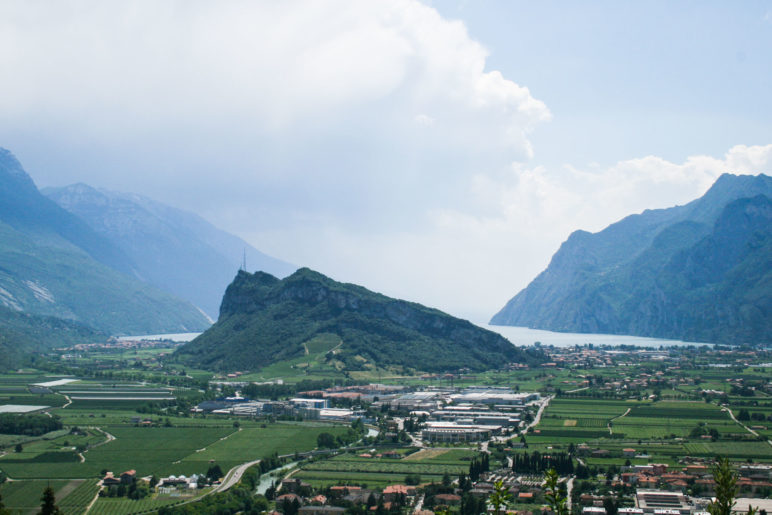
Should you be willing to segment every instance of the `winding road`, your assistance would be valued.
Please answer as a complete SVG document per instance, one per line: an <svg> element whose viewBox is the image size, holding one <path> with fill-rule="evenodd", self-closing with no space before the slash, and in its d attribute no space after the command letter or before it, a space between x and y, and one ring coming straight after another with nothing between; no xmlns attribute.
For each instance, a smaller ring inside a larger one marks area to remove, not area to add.
<svg viewBox="0 0 772 515"><path fill-rule="evenodd" d="M262 460L258 459L250 462L244 463L233 468L227 473L221 484L214 488L210 493L220 492L227 490L239 482L241 478L247 469L252 466L258 464Z"/></svg>

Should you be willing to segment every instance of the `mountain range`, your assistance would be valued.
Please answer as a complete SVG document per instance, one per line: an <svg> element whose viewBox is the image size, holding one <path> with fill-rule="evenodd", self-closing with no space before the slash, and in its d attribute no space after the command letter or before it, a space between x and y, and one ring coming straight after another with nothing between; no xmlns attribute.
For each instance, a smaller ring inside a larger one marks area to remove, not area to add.
<svg viewBox="0 0 772 515"><path fill-rule="evenodd" d="M304 267L283 280L262 272L251 274L240 271L225 292L218 321L199 337L178 349L174 356L189 365L218 370L258 370L270 364L307 355L325 342L330 342L324 359L345 370L364 370L379 367L399 367L404 370L439 371L466 368L477 370L496 368L511 362L536 362L535 357L514 346L500 335L420 304L390 298L356 285L337 282L317 272Z"/></svg>
<svg viewBox="0 0 772 515"><path fill-rule="evenodd" d="M137 194L120 193L91 187L83 183L59 188L46 188L41 191L61 207L84 221L91 230L102 237L127 258L136 277L199 307L211 318L216 318L223 293L244 260L248 268L264 271L282 277L294 272L297 267L266 255L239 238L217 228L198 215L169 206Z"/></svg>
<svg viewBox="0 0 772 515"><path fill-rule="evenodd" d="M491 324L523 326L556 331L621 334L721 343L772 343L772 225L772 178L762 174L756 176L723 174L702 197L682 206L647 211L629 216L597 233L576 230L561 246L546 269L502 308L491 320Z"/></svg>
<svg viewBox="0 0 772 515"><path fill-rule="evenodd" d="M109 334L139 334L161 332L199 331L208 327L209 322L202 312L193 305L138 279L131 259L119 248L106 238L93 231L84 221L41 194L16 158L8 150L0 149L0 305L34 315L47 316L78 322Z"/></svg>

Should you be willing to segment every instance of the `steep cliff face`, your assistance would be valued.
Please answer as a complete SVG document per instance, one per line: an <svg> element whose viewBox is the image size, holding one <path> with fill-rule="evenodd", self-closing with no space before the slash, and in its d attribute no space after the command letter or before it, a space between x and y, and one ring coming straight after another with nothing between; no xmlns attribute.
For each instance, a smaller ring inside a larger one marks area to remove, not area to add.
<svg viewBox="0 0 772 515"><path fill-rule="evenodd" d="M216 369L258 369L272 363L299 356L306 352L305 343L321 335L336 335L342 343L336 351L336 359L350 366L399 366L416 370L435 371L466 367L477 370L496 367L508 362L533 360L499 335L425 306L383 296L356 285L339 283L308 269L302 269L283 280L261 272L254 274L240 272L225 292L218 322L198 338L180 349L177 355L185 361Z"/></svg>
<svg viewBox="0 0 772 515"><path fill-rule="evenodd" d="M718 286L718 280L737 267L753 275L764 266L763 251L747 254L747 246L760 245L743 227L753 225L756 234L764 229L764 199L772 195L772 179L766 176L735 176L724 174L703 197L683 206L630 216L595 235L577 230L558 250L547 269L494 316L490 323L532 327L560 331L611 333L722 342L753 341L769 341L770 335L758 321L742 329L735 321L738 313L755 313L767 303L769 289L752 287L755 297L741 294L738 289L743 282ZM745 206L760 215L753 217L737 214L738 206ZM725 297L714 297L723 290ZM737 199L747 199L735 205ZM763 198L747 200L758 195Z"/></svg>

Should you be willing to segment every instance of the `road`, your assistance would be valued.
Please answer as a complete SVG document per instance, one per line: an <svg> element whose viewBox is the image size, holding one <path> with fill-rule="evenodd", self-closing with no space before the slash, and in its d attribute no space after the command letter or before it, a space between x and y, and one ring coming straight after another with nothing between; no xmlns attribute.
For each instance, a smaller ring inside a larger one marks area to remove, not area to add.
<svg viewBox="0 0 772 515"><path fill-rule="evenodd" d="M536 415L531 423L525 426L524 431L527 431L531 427L535 427L539 423L542 416L544 410L548 405L551 400L552 400L553 396L547 396L541 403L540 407Z"/></svg>
<svg viewBox="0 0 772 515"><path fill-rule="evenodd" d="M523 427L521 431L524 435L527 432L528 428L536 426L540 422L544 409L546 408L553 396L547 396L539 402L540 406L532 422ZM496 436L489 441L483 442L480 450L487 453L489 443L504 442L512 438L511 434L510 435Z"/></svg>
<svg viewBox="0 0 772 515"><path fill-rule="evenodd" d="M733 413L732 410L726 407L723 407L722 410L728 412L732 420L752 434L758 438L759 434L738 420ZM767 440L767 443L772 447L772 440Z"/></svg>
<svg viewBox="0 0 772 515"><path fill-rule="evenodd" d="M227 473L221 484L214 488L211 492L221 492L227 490L239 482L242 476L247 469L252 466L258 464L262 460L258 459L250 462L244 463L233 468Z"/></svg>

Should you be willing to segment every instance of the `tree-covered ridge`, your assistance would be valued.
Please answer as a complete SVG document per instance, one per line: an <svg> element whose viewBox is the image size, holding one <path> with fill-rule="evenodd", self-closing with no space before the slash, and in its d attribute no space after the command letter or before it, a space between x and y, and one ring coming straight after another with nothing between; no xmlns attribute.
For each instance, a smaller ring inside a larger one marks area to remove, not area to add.
<svg viewBox="0 0 772 515"><path fill-rule="evenodd" d="M767 343L772 341L772 249L770 245L772 178L765 176L735 176L724 174L703 197L683 206L651 211L628 217L595 234L579 231L571 235L553 257L549 267L493 317L492 324L524 326L559 331L623 334L724 343Z"/></svg>
<svg viewBox="0 0 772 515"><path fill-rule="evenodd" d="M0 357L0 370L5 370L22 365L29 361L34 353L49 350L55 347L62 347L82 343L105 342L109 336L77 322L59 319L54 317L38 316L16 311L0 306Z"/></svg>
<svg viewBox="0 0 772 515"><path fill-rule="evenodd" d="M251 274L240 271L225 293L218 322L206 332L179 350L176 356L189 363L221 370L259 369L269 364L304 355L307 351L306 343L318 337L334 335L341 343L330 351L330 358L345 363L347 369L369 366L400 366L407 369L433 371L464 368L479 370L534 359L497 334L420 304L390 298L357 285L340 283L304 267L282 281L262 272Z"/></svg>

